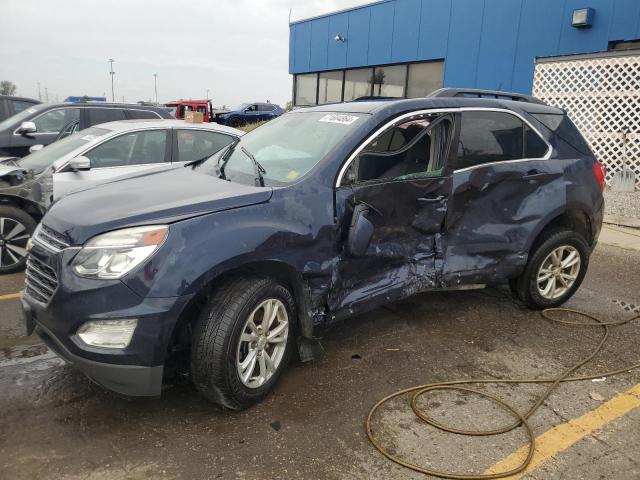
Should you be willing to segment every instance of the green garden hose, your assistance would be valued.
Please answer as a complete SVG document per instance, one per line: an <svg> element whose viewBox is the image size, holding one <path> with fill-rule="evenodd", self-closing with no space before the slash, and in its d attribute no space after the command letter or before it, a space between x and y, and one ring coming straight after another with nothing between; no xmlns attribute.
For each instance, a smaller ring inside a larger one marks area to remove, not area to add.
<svg viewBox="0 0 640 480"><path fill-rule="evenodd" d="M429 475L443 478L465 480L479 480L503 478L524 471L532 460L535 447L535 438L529 419L548 398L560 383L587 380L612 376L640 368L640 362L619 369L594 375L570 376L577 370L592 360L602 349L610 335L610 327L624 325L640 318L640 314L625 320L606 322L594 316L577 310L565 308L551 308L541 311L542 316L547 320L574 326L594 327L603 328L603 336L595 349L587 356L554 378L530 379L473 379L425 384L411 387L394 392L382 399L372 407L366 421L366 432L371 443L380 453L393 462L414 471ZM527 456L519 466L507 471L488 474L460 473L442 471L429 468L406 461L384 448L373 433L372 422L376 412L384 404L392 399L413 392L410 404L414 414L428 424L442 431L469 436L491 436L505 433L522 426L525 430L529 440ZM417 401L421 396L430 392L443 390L456 391L475 394L490 400L517 418L514 422L492 430L463 430L450 427L437 422L417 406ZM472 384L549 384L544 393L540 395L532 407L524 414L519 413L516 409L497 397L482 391L464 386ZM579 321L571 321L553 317L553 313L564 312L577 315L589 320Z"/></svg>

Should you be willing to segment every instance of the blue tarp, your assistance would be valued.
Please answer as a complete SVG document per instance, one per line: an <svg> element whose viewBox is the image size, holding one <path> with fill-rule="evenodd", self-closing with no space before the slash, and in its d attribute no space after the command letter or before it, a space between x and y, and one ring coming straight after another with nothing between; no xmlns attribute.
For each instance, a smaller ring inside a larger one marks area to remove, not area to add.
<svg viewBox="0 0 640 480"><path fill-rule="evenodd" d="M101 102L106 102L106 97L102 96L88 96L85 95L81 96L70 96L65 99L64 102L69 102L76 103L84 101Z"/></svg>

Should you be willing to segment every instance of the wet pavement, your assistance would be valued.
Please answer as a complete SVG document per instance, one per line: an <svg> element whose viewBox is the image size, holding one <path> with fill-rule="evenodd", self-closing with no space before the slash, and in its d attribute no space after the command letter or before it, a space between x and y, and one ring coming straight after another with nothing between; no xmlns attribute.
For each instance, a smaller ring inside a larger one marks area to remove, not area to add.
<svg viewBox="0 0 640 480"><path fill-rule="evenodd" d="M387 462L367 442L363 424L369 410L381 397L411 385L456 379L552 376L589 353L601 336L598 330L555 325L517 304L504 287L483 290L424 294L347 321L327 333L322 342L325 356L312 364L293 364L265 402L241 413L226 411L201 399L188 383L166 386L160 399L126 400L110 395L67 366L34 337L23 338L17 299L0 300L0 479L145 479L149 478L256 479L400 479L425 478ZM441 433L420 424L411 413L406 397L386 405L373 424L384 445L408 460L435 468L481 473L525 444L526 438L521 429L497 437L471 438ZM640 479L640 409L635 408L563 449L560 442L556 453L523 478L548 479ZM627 318L640 304L640 252L599 245L594 254L585 284L567 305L611 319ZM587 381L562 385L531 419L537 437L557 425L585 415L640 383L640 370L595 382ZM435 393L421 401L434 417L463 428L484 428L503 424L511 418L481 398L455 393ZM640 360L640 322L615 329L603 353L579 373L611 370ZM511 403L524 413L544 387L536 385L482 387ZM0 295L17 292L22 285L22 274L0 277Z"/></svg>

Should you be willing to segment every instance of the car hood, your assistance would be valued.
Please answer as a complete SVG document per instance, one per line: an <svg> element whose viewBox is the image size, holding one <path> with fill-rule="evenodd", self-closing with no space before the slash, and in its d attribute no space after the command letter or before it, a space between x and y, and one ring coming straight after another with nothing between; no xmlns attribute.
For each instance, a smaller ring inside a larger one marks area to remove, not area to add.
<svg viewBox="0 0 640 480"><path fill-rule="evenodd" d="M79 245L97 234L120 228L146 224L170 223L201 215L267 202L272 194L272 189L255 187L225 181L186 167L147 173L126 177L83 190L72 192L54 203L43 220L43 223L66 236L72 245Z"/></svg>

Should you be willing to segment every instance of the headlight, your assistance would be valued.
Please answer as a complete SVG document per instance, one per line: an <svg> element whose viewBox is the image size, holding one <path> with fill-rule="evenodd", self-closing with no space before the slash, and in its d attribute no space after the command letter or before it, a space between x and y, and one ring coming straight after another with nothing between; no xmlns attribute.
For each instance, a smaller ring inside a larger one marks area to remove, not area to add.
<svg viewBox="0 0 640 480"><path fill-rule="evenodd" d="M169 226L148 226L123 229L96 236L87 242L74 260L73 269L76 274L84 277L106 279L118 279L133 269L153 254L166 238Z"/></svg>
<svg viewBox="0 0 640 480"><path fill-rule="evenodd" d="M78 330L77 335L84 343L90 346L109 348L125 348L129 345L137 324L137 319L128 319L126 320L113 320L91 321L84 323Z"/></svg>

